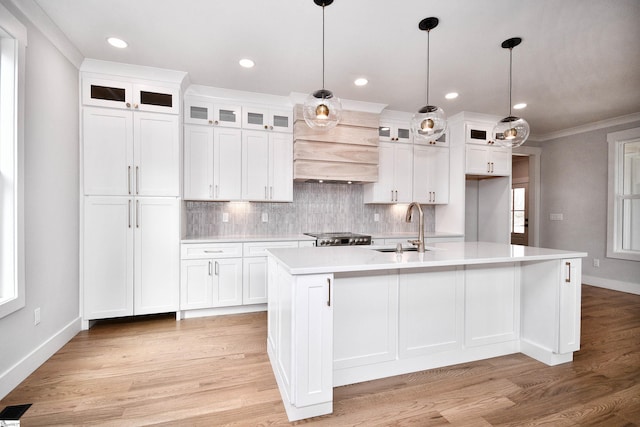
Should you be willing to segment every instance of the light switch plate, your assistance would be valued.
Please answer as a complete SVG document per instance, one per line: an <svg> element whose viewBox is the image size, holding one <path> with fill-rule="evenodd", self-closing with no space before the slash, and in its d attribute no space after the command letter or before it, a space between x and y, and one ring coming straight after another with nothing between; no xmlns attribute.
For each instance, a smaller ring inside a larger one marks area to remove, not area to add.
<svg viewBox="0 0 640 427"><path fill-rule="evenodd" d="M550 216L550 220L555 221L562 221L563 219L563 214L561 213L551 213Z"/></svg>
<svg viewBox="0 0 640 427"><path fill-rule="evenodd" d="M264 212L263 211L261 218L262 218L262 222L268 222L268 213Z"/></svg>
<svg viewBox="0 0 640 427"><path fill-rule="evenodd" d="M222 222L229 222L229 213L225 212L223 212L222 217Z"/></svg>

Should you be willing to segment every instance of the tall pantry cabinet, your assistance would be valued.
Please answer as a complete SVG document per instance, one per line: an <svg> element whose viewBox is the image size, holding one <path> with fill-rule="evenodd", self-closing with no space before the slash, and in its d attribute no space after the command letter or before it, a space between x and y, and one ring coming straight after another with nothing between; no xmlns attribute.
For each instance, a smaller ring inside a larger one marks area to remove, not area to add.
<svg viewBox="0 0 640 427"><path fill-rule="evenodd" d="M81 308L84 328L89 327L89 320L175 311L179 309L180 190L181 186L181 161L180 100L181 86L185 73L90 60L86 60L81 68L81 198Z"/></svg>

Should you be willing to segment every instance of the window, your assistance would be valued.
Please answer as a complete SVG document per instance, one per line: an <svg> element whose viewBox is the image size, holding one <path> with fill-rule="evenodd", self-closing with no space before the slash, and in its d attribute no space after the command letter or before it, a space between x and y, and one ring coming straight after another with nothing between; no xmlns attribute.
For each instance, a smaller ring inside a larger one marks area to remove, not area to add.
<svg viewBox="0 0 640 427"><path fill-rule="evenodd" d="M607 139L609 146L609 168L607 253L607 257L640 261L640 127L629 130L607 134Z"/></svg>
<svg viewBox="0 0 640 427"><path fill-rule="evenodd" d="M24 73L24 61L26 41L26 28L0 3L0 317L3 317L25 306L23 216L23 205L22 201L23 175L23 117L22 108Z"/></svg>

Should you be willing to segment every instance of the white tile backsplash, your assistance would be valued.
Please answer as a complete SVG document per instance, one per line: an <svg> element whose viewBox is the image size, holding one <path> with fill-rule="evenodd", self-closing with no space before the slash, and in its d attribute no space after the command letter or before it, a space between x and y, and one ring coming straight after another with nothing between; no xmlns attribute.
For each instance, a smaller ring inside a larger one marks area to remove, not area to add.
<svg viewBox="0 0 640 427"><path fill-rule="evenodd" d="M236 236L249 235L287 235L308 232L346 231L373 235L417 231L417 224L405 222L407 204L389 205L364 205L363 200L363 185L356 185L329 183L294 183L293 203L209 202L186 202L186 238L196 238L232 235ZM435 231L435 206L423 205L426 232ZM229 213L229 222L222 222L223 213ZM267 213L268 222L262 222L262 213ZM374 214L379 214L379 221L374 221ZM418 221L415 213L413 221Z"/></svg>

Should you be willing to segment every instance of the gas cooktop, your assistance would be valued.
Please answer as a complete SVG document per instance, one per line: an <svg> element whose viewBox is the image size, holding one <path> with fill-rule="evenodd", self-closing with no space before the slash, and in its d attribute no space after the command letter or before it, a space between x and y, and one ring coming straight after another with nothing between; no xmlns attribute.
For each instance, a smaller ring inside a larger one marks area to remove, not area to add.
<svg viewBox="0 0 640 427"><path fill-rule="evenodd" d="M371 236L367 235L359 234L348 232L318 232L316 233L303 233L316 238L316 246L332 246L355 245L371 245Z"/></svg>

